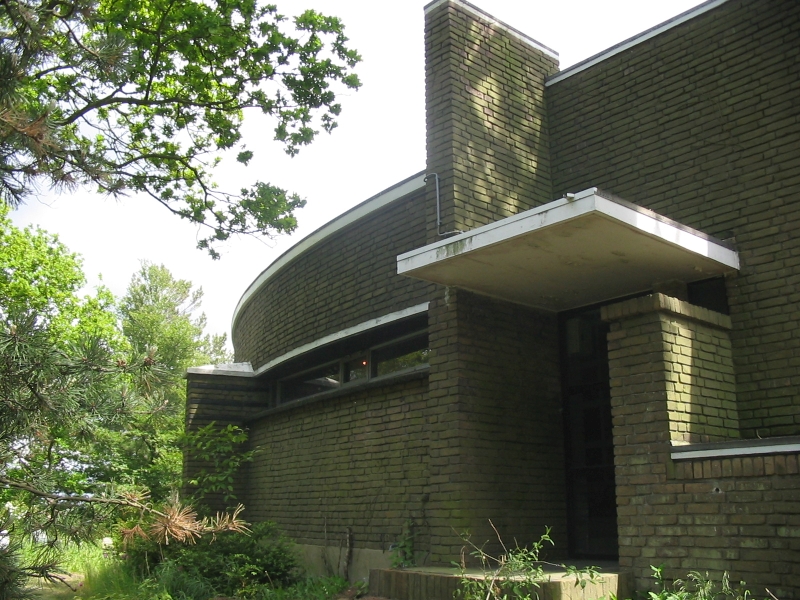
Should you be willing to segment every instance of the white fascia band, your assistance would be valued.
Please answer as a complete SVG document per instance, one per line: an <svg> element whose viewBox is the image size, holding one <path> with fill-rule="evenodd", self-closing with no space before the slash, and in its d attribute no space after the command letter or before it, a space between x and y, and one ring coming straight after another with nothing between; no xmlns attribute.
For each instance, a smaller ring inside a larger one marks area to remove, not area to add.
<svg viewBox="0 0 800 600"><path fill-rule="evenodd" d="M291 359L326 345L393 322L427 312L430 302L426 302L372 319L323 337L298 347L272 360L258 368L252 376L257 376Z"/></svg>
<svg viewBox="0 0 800 600"><path fill-rule="evenodd" d="M800 453L800 443L781 443L777 444L733 447L714 449L671 451L671 460L711 459L718 458L726 458L750 456L795 453Z"/></svg>
<svg viewBox="0 0 800 600"><path fill-rule="evenodd" d="M223 376L256 377L291 359L329 344L399 320L427 312L430 302L423 303L368 320L353 326L328 335L298 347L270 361L254 372L250 363L235 363L224 365L209 365L187 368L187 374Z"/></svg>

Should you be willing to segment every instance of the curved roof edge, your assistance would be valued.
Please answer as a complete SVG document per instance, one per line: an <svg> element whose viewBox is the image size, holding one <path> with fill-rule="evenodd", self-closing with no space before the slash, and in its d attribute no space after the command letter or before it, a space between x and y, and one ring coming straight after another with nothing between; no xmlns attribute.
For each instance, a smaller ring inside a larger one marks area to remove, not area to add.
<svg viewBox="0 0 800 600"><path fill-rule="evenodd" d="M252 375L259 376L287 361L329 344L376 328L391 323L426 312L429 308L429 301L406 308L374 318L322 337L298 347L275 358L259 367Z"/></svg>
<svg viewBox="0 0 800 600"><path fill-rule="evenodd" d="M253 281L241 297L233 313L231 324L231 336L233 332L238 316L254 295L264 284L297 257L336 232L377 210L425 186L425 172L422 171L388 188L350 209L319 228L301 240L282 254L261 272L259 276Z"/></svg>
<svg viewBox="0 0 800 600"><path fill-rule="evenodd" d="M545 81L545 86L549 86L589 68L609 58L660 34L668 30L726 3L729 0L709 0L664 22L619 43L599 53L548 77Z"/></svg>

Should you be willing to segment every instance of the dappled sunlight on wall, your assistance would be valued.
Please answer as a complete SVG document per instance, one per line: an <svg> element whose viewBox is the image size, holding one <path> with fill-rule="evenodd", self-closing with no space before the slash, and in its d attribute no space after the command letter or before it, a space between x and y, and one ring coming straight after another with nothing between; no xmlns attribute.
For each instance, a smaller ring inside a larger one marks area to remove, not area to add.
<svg viewBox="0 0 800 600"><path fill-rule="evenodd" d="M443 230L468 230L513 215L552 200L544 94L544 78L557 70L557 59L554 53L508 27L463 6L443 3L426 14L426 91L428 103L428 172L440 174ZM434 203L433 190L429 184L429 199Z"/></svg>

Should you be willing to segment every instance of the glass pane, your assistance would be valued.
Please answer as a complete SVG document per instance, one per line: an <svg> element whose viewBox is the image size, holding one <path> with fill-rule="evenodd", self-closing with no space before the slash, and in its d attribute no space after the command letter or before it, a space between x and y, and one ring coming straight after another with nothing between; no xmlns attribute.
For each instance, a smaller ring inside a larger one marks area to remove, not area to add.
<svg viewBox="0 0 800 600"><path fill-rule="evenodd" d="M373 352L373 360L376 365L375 375L379 376L399 371L420 365L427 364L430 351L427 347L427 333L404 340L390 346L382 348Z"/></svg>
<svg viewBox="0 0 800 600"><path fill-rule="evenodd" d="M283 403L340 387L341 383L340 378L339 363L334 363L306 373L295 378L283 381L280 385L280 402Z"/></svg>
<svg viewBox="0 0 800 600"><path fill-rule="evenodd" d="M366 379L368 375L368 362L366 356L362 356L346 362L344 370L346 379L344 380L348 382L362 379Z"/></svg>

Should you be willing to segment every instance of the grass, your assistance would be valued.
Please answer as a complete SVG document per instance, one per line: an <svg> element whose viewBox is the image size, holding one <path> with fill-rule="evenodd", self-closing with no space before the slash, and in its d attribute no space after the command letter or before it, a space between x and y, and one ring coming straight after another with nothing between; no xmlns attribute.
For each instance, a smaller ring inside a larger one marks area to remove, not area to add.
<svg viewBox="0 0 800 600"><path fill-rule="evenodd" d="M77 592L60 583L49 583L32 580L29 589L36 600L207 600L218 596L217 592L207 579L167 560L154 569L151 576L143 579L134 575L130 565L102 549L99 545L85 543L78 545L73 544L53 548L40 544L28 544L23 549L25 560L52 561L57 559L62 571L70 574L67 581ZM242 598L249 600L331 600L350 585L342 578L307 578L301 579L293 585L274 588L270 585L252 585L242 590Z"/></svg>
<svg viewBox="0 0 800 600"><path fill-rule="evenodd" d="M55 562L59 565L59 569L56 573L59 577L63 577L68 585L56 581L48 582L43 580L31 579L28 588L37 598L51 600L73 598L77 593L70 588L81 588L85 573L107 559L103 555L103 551L100 546L89 543L59 545L52 547L47 545L30 542L22 544L21 551L23 562L30 564L38 564Z"/></svg>

